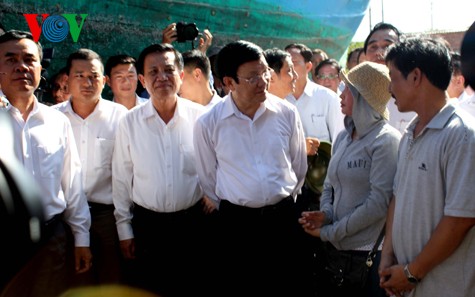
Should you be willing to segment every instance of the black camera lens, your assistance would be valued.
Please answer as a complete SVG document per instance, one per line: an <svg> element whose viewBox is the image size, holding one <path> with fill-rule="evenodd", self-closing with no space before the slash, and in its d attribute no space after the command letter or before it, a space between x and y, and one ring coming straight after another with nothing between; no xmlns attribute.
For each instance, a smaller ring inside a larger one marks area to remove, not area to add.
<svg viewBox="0 0 475 297"><path fill-rule="evenodd" d="M195 23L189 23L187 24L182 22L178 22L176 25L177 35L177 42L182 42L191 41L195 39L198 35L199 31Z"/></svg>

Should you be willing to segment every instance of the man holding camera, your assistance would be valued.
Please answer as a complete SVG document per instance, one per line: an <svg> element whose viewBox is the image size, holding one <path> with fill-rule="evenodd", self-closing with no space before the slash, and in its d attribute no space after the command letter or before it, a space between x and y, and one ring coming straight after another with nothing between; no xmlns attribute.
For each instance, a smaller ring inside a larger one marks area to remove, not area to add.
<svg viewBox="0 0 475 297"><path fill-rule="evenodd" d="M188 40L193 40L199 35L199 31L194 23L185 24L180 22L178 23L172 23L167 26L162 32L162 43L171 43L175 41L182 42ZM213 37L209 30L205 29L203 33L204 38L200 36L199 42L198 49L205 54L206 54L208 48L211 46Z"/></svg>

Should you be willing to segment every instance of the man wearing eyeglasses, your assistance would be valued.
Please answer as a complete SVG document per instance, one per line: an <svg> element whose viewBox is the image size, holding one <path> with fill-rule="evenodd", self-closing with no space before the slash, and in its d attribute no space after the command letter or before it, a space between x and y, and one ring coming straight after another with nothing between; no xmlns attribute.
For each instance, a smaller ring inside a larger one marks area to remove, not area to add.
<svg viewBox="0 0 475 297"><path fill-rule="evenodd" d="M338 62L334 59L326 59L319 63L319 64L315 69L315 82L320 85L321 85L330 89L339 95L340 95L342 91L340 85L341 87L341 80L339 75L341 68Z"/></svg>
<svg viewBox="0 0 475 297"><path fill-rule="evenodd" d="M217 59L218 76L230 90L230 94L197 120L194 131L194 142L197 160L197 169L201 184L206 195L219 204L221 234L218 255L220 261L218 287L222 289L219 296L311 296L306 292L299 292L305 289L305 284L301 284L299 276L303 266L308 264L297 260L296 234L299 230L294 212L294 200L302 185L307 168L305 143L303 129L296 108L287 102L267 92L270 79L270 72L261 47L246 41L237 41L227 44L219 53Z"/></svg>

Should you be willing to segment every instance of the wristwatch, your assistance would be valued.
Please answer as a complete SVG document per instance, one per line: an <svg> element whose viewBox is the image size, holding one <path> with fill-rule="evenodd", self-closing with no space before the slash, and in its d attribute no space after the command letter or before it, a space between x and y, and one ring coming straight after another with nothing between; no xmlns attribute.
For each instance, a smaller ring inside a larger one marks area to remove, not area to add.
<svg viewBox="0 0 475 297"><path fill-rule="evenodd" d="M404 267L404 273L407 278L407 279L411 284L415 285L419 283L421 281L413 275L412 274L409 270L408 265L410 264L406 264Z"/></svg>

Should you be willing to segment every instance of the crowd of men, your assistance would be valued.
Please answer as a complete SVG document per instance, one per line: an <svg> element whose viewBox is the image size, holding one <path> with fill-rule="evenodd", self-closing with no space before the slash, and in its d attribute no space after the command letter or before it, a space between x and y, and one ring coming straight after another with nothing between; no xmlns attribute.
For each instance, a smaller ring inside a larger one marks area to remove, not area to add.
<svg viewBox="0 0 475 297"><path fill-rule="evenodd" d="M265 49L243 39L222 46L213 65L206 54L213 38L208 30L196 50L180 53L171 45L176 39L176 25L172 24L164 30L163 43L147 46L137 58L123 54L109 57L106 62L93 49L80 49L70 54L64 68L52 79L55 104L51 107L40 103L35 95L41 76L42 46L27 32L12 30L0 34L0 107L12 119L14 155L38 184L45 216L42 226L44 243L33 258L1 292L0 296L58 296L74 286L120 284L144 289L163 297L174 296L326 296L321 276L322 240L306 233L299 222L301 211L318 210L320 194L309 187L306 181L308 158L317 155L321 142L332 143L345 128L339 95L345 87L339 76L340 65L327 56L317 66L312 63L315 53L304 44L290 44L282 49ZM452 72L456 56L442 40L419 37L406 39L393 25L382 23L374 27L364 44L365 63L378 63L389 67L390 82L389 123L401 132L397 170L387 217L385 242L380 250L379 284L390 296L475 296L474 247L475 204L472 196L475 172L475 118L467 112L475 97L469 87L458 79L461 71ZM112 100L103 99L102 92L107 83L114 95ZM147 92L137 94L139 82Z"/></svg>

